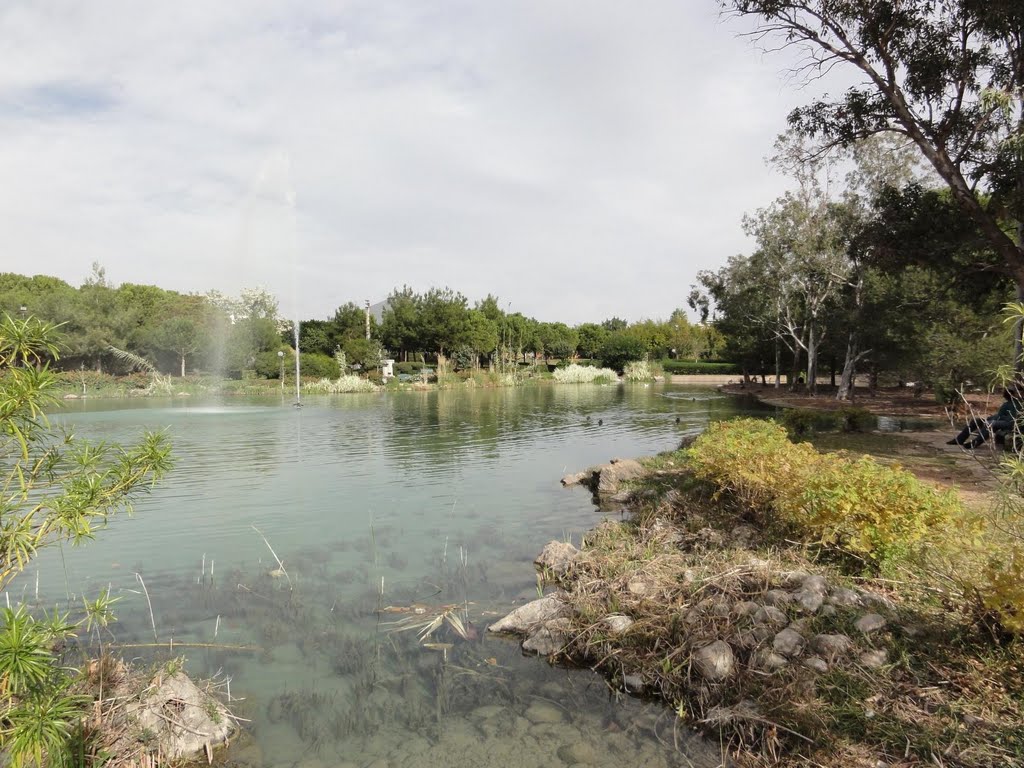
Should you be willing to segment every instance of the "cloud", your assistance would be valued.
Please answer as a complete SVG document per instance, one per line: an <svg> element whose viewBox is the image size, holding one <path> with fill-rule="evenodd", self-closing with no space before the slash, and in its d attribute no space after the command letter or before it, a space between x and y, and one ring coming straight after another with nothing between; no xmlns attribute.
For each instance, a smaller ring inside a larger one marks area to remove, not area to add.
<svg viewBox="0 0 1024 768"><path fill-rule="evenodd" d="M644 2L406 2L206 3L145 4L99 0L88 3L19 3L0 11L7 66L0 74L0 165L7 183L0 190L0 241L7 269L80 281L98 259L112 278L193 292L265 284L291 313L322 318L346 300L380 299L398 284L450 286L478 299L490 291L528 315L573 323L612 316L663 317L682 304L696 273L749 246L739 227L742 214L767 203L784 187L761 163L790 108L810 97L785 87L777 74L786 63L765 61L716 18L714 3Z"/></svg>

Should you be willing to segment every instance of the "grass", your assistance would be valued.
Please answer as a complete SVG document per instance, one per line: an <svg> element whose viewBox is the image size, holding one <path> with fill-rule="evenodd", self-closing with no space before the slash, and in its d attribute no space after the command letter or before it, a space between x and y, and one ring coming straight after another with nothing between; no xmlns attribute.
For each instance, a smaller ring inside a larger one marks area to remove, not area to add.
<svg viewBox="0 0 1024 768"><path fill-rule="evenodd" d="M951 588L927 568L905 568L902 578L877 578L839 573L813 546L758 529L749 513L689 476L682 450L646 459L650 475L631 485L635 498L629 519L604 522L586 536L581 556L558 584L577 612L566 656L602 670L621 685L623 675L641 673L647 692L663 698L683 723L710 731L741 766L819 766L930 765L970 767L1024 765L1024 656L1019 640L998 645ZM746 601L764 602L767 589L785 587L793 571L822 573L831 585L870 591L885 598L890 608L880 609L889 622L885 631L863 638L853 623L869 609L836 607L835 614L805 617L791 604L783 606L788 619L801 622L806 635L843 633L856 640L857 652L818 675L793 662L774 672L756 668L770 637L745 648L739 641L754 629L735 608ZM913 469L947 465L941 453L897 435L853 434L810 437L816 449L869 455ZM721 637L734 647L739 671L725 684L708 684L693 671L694 651ZM609 633L602 620L611 613L623 613L634 621L620 636ZM888 661L877 671L859 662L859 652L885 649Z"/></svg>

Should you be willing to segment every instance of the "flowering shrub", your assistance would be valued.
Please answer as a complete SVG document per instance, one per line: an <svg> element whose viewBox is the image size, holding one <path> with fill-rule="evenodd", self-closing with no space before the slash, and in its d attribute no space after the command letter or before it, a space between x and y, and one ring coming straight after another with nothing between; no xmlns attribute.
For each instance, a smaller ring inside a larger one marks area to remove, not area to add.
<svg viewBox="0 0 1024 768"><path fill-rule="evenodd" d="M623 378L628 381L650 381L654 378L654 374L648 361L633 361L625 364Z"/></svg>
<svg viewBox="0 0 1024 768"><path fill-rule="evenodd" d="M323 394L333 394L363 392L373 392L379 388L370 381L355 375L344 375L334 380L325 378L318 381L304 384L304 389L309 392Z"/></svg>
<svg viewBox="0 0 1024 768"><path fill-rule="evenodd" d="M553 374L554 380L560 383L571 383L575 384L586 383L611 383L618 380L618 375L614 370L607 368L597 368L573 364L562 368L556 368Z"/></svg>

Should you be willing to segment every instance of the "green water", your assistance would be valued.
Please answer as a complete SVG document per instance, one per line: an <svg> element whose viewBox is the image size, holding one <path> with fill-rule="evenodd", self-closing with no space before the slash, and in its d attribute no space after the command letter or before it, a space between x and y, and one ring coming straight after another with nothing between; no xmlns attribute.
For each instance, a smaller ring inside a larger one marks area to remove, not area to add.
<svg viewBox="0 0 1024 768"><path fill-rule="evenodd" d="M667 450L711 420L738 413L744 405L708 390L636 385L632 386L560 386L309 398L301 410L279 400L72 402L57 416L84 436L129 442L143 428L169 430L177 463L170 477L137 505L135 518L118 518L88 547L45 552L11 588L11 597L47 605L107 588L120 598L113 638L125 656L147 663L184 653L190 673L229 681L234 710L252 722L227 756L241 764L275 766L556 766L584 759L595 765L717 765L718 751L679 727L665 707L619 694L589 671L557 668L521 654L516 641L485 636L486 623L537 595L532 558L551 539L579 540L600 518L586 490L560 488L561 475L616 456L631 457ZM425 648L396 621L425 622L447 606L479 629L480 639L465 642L444 626L428 639L451 647ZM421 615L377 610L418 604Z"/></svg>

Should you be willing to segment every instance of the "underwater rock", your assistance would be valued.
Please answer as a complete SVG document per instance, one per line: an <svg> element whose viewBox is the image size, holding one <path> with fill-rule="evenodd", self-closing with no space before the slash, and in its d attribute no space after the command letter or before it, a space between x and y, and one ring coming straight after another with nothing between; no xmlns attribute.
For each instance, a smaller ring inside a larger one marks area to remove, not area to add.
<svg viewBox="0 0 1024 768"><path fill-rule="evenodd" d="M525 718L535 725L561 723L564 719L564 711L555 705L542 701L535 701L528 707L524 713Z"/></svg>
<svg viewBox="0 0 1024 768"><path fill-rule="evenodd" d="M495 632L526 634L533 628L553 619L566 615L569 611L567 604L559 597L555 595L549 595L521 606L488 627L488 631Z"/></svg>
<svg viewBox="0 0 1024 768"><path fill-rule="evenodd" d="M579 550L570 543L553 540L546 545L534 561L535 565L548 570L556 575L561 576L565 574L579 556Z"/></svg>
<svg viewBox="0 0 1024 768"><path fill-rule="evenodd" d="M577 741L572 744L564 745L557 750L557 755L562 761L568 765L590 764L598 762L598 755L593 746L584 741Z"/></svg>

